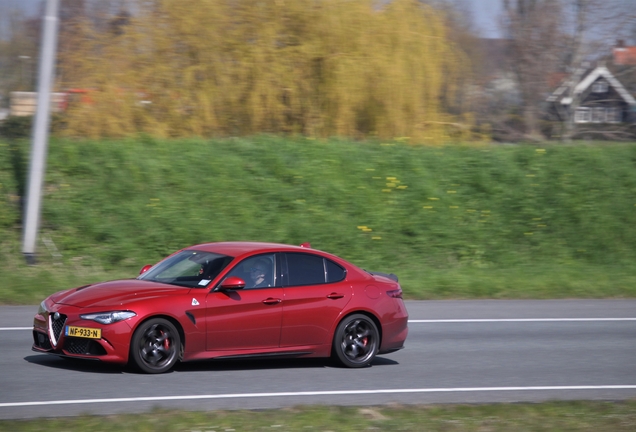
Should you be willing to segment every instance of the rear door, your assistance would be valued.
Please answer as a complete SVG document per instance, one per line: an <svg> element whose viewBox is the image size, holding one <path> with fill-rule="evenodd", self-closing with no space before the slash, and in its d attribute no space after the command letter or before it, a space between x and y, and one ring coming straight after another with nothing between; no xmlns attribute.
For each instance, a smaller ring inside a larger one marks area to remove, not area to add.
<svg viewBox="0 0 636 432"><path fill-rule="evenodd" d="M346 282L346 270L339 265L321 256L308 253L286 253L282 255L284 298L280 347L315 345L331 343L331 329L342 310L350 300L352 291L351 285Z"/></svg>

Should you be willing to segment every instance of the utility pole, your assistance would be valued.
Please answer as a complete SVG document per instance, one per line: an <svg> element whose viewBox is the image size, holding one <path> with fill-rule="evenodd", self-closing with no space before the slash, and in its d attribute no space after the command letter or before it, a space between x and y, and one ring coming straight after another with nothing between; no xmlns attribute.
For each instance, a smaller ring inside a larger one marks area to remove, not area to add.
<svg viewBox="0 0 636 432"><path fill-rule="evenodd" d="M27 264L34 265L36 261L35 257L37 236L39 227L40 212L43 181L45 173L48 140L50 121L50 108L51 90L54 74L57 40L58 14L59 0L46 0L46 13L43 18L43 27L39 65L37 96L37 109L33 126L31 152L26 209L23 224L23 251Z"/></svg>

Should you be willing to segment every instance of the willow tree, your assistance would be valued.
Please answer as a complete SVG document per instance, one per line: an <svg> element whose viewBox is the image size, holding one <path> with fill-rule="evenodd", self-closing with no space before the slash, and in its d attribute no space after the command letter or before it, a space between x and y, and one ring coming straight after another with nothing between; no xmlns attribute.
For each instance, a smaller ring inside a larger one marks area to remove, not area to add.
<svg viewBox="0 0 636 432"><path fill-rule="evenodd" d="M133 7L136 13L115 29L107 25L100 30L88 21L76 23L74 36L82 39L63 58L63 86L86 89L89 102L72 105L67 116L67 133L94 136L123 136L142 131L156 136L215 135L292 132L316 136L349 136L410 137L415 142L438 142L457 132L458 120L445 113L441 101L446 92L454 92L466 66L462 56L447 38L443 17L434 9L415 0L394 0L388 3L369 0L207 0L145 0Z"/></svg>

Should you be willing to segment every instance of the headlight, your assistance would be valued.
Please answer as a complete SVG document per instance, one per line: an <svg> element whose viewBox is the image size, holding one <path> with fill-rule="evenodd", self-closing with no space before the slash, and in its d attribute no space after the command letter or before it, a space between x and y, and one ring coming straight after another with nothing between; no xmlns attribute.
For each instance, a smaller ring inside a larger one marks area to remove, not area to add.
<svg viewBox="0 0 636 432"><path fill-rule="evenodd" d="M41 315L47 312L47 310L45 306L45 301L42 301L40 305L39 304L38 313L39 314Z"/></svg>
<svg viewBox="0 0 636 432"><path fill-rule="evenodd" d="M92 320L102 324L109 324L113 323L134 317L136 313L129 311L113 311L111 312L107 312L87 314L80 315L80 318L86 320Z"/></svg>

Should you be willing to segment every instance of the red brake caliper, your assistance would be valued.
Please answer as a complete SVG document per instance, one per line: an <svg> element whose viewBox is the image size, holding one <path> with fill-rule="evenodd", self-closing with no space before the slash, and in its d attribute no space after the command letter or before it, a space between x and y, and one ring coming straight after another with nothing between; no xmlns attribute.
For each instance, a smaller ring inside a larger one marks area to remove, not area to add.
<svg viewBox="0 0 636 432"><path fill-rule="evenodd" d="M170 346L170 342L168 338L164 339L163 345L166 350L168 350ZM165 334L162 330L162 337Z"/></svg>

